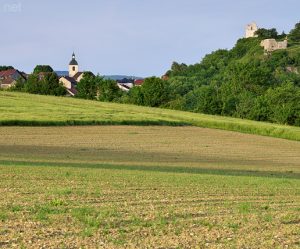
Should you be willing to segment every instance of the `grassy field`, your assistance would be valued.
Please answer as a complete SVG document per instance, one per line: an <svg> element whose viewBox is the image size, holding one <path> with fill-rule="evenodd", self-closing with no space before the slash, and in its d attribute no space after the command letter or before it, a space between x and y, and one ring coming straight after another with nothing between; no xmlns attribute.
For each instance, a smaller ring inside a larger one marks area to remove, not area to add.
<svg viewBox="0 0 300 249"><path fill-rule="evenodd" d="M213 248L300 248L300 142L196 127L120 126L67 126L65 127L0 127L0 248Z"/></svg>
<svg viewBox="0 0 300 249"><path fill-rule="evenodd" d="M167 125L174 126L191 125L201 127L214 128L252 134L276 137L300 141L300 127L294 127L232 118L199 114L162 109L142 107L131 105L126 105L110 103L105 103L68 98L52 97L0 91L0 125L28 125L44 126L67 125L110 125Z"/></svg>

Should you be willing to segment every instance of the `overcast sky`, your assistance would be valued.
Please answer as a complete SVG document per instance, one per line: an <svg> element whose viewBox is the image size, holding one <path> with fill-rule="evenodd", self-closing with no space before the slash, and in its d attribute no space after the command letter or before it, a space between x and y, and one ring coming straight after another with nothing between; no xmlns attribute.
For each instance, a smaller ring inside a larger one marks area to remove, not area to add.
<svg viewBox="0 0 300 249"><path fill-rule="evenodd" d="M141 76L161 75L168 70L173 61L183 62L189 64L199 62L204 55L220 48L232 48L238 38L243 37L246 23L254 21L261 27L270 28L275 27L280 32L284 31L288 32L300 19L300 0L279 1L275 0L131 0L91 0L87 1L69 0L62 1L54 0L49 1L33 0L0 0L0 65L12 65L21 70L31 72L36 64L49 64L56 70L66 70L74 49L81 70L89 70L103 75L116 74L123 74Z"/></svg>

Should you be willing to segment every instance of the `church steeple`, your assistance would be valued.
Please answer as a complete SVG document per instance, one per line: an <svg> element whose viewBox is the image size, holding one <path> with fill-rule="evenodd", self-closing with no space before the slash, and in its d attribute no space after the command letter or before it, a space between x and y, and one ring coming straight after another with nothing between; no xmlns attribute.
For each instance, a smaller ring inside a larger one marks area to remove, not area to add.
<svg viewBox="0 0 300 249"><path fill-rule="evenodd" d="M72 77L78 72L79 72L79 68L77 60L76 62L75 54L73 51L72 58L72 59L69 64L69 76Z"/></svg>

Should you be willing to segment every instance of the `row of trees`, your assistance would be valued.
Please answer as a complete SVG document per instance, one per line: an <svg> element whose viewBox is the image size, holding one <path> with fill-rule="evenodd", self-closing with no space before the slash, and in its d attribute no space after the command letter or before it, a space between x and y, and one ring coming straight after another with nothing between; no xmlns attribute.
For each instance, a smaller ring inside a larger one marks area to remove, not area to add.
<svg viewBox="0 0 300 249"><path fill-rule="evenodd" d="M25 92L35 94L48 95L63 96L66 94L66 90L63 86L59 81L59 79L56 73L54 73L53 69L49 66L47 66L39 65L35 67L34 72L30 75L29 76L25 83L24 80L20 78L12 89L12 90Z"/></svg>
<svg viewBox="0 0 300 249"><path fill-rule="evenodd" d="M292 29L288 35L283 32L282 33L280 36L278 32L275 28L269 29L267 29L263 28L257 30L259 31L256 31L256 36L257 34L259 38L266 39L274 38L275 39L283 39L287 37L288 37L289 42L294 43L299 43L300 41L300 23L297 23L294 28L295 29Z"/></svg>
<svg viewBox="0 0 300 249"><path fill-rule="evenodd" d="M9 70L10 69L14 69L14 67L10 66L0 66L0 72L3 71Z"/></svg>

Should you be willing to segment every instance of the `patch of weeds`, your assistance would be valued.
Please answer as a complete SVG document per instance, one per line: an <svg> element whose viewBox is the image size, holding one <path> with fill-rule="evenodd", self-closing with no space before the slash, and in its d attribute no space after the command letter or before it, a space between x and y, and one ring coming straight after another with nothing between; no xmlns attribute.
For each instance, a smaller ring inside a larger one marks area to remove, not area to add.
<svg viewBox="0 0 300 249"><path fill-rule="evenodd" d="M166 227L169 223L168 219L166 217L160 216L156 219L156 220L155 222L157 226L160 226L158 227L162 228Z"/></svg>
<svg viewBox="0 0 300 249"><path fill-rule="evenodd" d="M20 249L26 249L27 248L23 243L20 245Z"/></svg>
<svg viewBox="0 0 300 249"><path fill-rule="evenodd" d="M183 228L179 226L175 226L175 231L174 232L176 236L178 236L182 233L183 229Z"/></svg>
<svg viewBox="0 0 300 249"><path fill-rule="evenodd" d="M60 199L54 199L50 201L50 205L54 207L66 206L68 204L66 202Z"/></svg>
<svg viewBox="0 0 300 249"><path fill-rule="evenodd" d="M196 223L202 226L208 227L210 231L213 227L215 227L213 226L215 225L210 222L206 220L204 220L200 219L202 220L197 220Z"/></svg>
<svg viewBox="0 0 300 249"><path fill-rule="evenodd" d="M61 189L56 191L55 190L55 194L63 196L67 196L72 194L72 189Z"/></svg>
<svg viewBox="0 0 300 249"><path fill-rule="evenodd" d="M135 217L137 216L133 217L131 221L131 225L138 227L145 225L143 224L146 223L144 220L139 217Z"/></svg>
<svg viewBox="0 0 300 249"><path fill-rule="evenodd" d="M119 229L119 233L117 237L118 238L113 239L112 242L114 244L118 246L124 246L126 243L126 233L122 228L120 231Z"/></svg>
<svg viewBox="0 0 300 249"><path fill-rule="evenodd" d="M20 205L10 205L9 208L13 213L22 211L23 209L24 208Z"/></svg>
<svg viewBox="0 0 300 249"><path fill-rule="evenodd" d="M91 227L86 227L82 230L81 235L84 237L92 237L95 231L95 228Z"/></svg>
<svg viewBox="0 0 300 249"><path fill-rule="evenodd" d="M47 221L49 220L49 216L48 216L50 212L45 208L41 208L43 209L38 210L35 215L35 218L40 221Z"/></svg>
<svg viewBox="0 0 300 249"><path fill-rule="evenodd" d="M237 231L240 227L240 224L236 223L228 223L228 227L232 229L233 231Z"/></svg>
<svg viewBox="0 0 300 249"><path fill-rule="evenodd" d="M246 203L241 203L239 207L239 212L242 214L248 214L250 213L252 208L252 204L248 202L244 202Z"/></svg>
<svg viewBox="0 0 300 249"><path fill-rule="evenodd" d="M6 212L0 210L0 221L3 222L7 220L8 218L8 216Z"/></svg>
<svg viewBox="0 0 300 249"><path fill-rule="evenodd" d="M298 216L294 214L289 214L281 218L281 223L287 225L296 224L300 224L300 220L299 216Z"/></svg>
<svg viewBox="0 0 300 249"><path fill-rule="evenodd" d="M72 216L84 225L84 228L82 232L82 235L88 237L92 236L93 233L100 227L101 223L101 217L99 213L96 209L89 207L80 207L82 208L77 208L72 211Z"/></svg>
<svg viewBox="0 0 300 249"><path fill-rule="evenodd" d="M268 222L272 222L273 221L273 217L269 212L267 215L266 213L263 217L263 221Z"/></svg>
<svg viewBox="0 0 300 249"><path fill-rule="evenodd" d="M66 172L65 175L66 177L70 177L71 175L71 173L70 172Z"/></svg>
<svg viewBox="0 0 300 249"><path fill-rule="evenodd" d="M96 197L101 197L102 196L102 192L98 189L95 190L95 191L91 193L91 196Z"/></svg>
<svg viewBox="0 0 300 249"><path fill-rule="evenodd" d="M57 214L66 213L66 208L61 208L61 202L54 201L50 201L49 203L42 204L38 204L31 208L30 209L29 211L33 214L34 214L36 219L40 221L49 221L49 215Z"/></svg>
<svg viewBox="0 0 300 249"><path fill-rule="evenodd" d="M265 205L260 208L264 210L269 210L270 209L269 205Z"/></svg>

